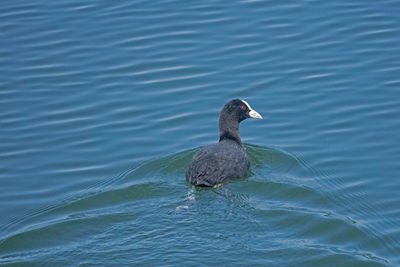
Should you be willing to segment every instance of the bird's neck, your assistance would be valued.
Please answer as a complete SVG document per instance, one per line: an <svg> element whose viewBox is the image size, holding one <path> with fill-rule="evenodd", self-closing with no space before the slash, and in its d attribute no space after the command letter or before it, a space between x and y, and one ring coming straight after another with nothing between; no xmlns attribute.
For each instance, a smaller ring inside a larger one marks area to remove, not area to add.
<svg viewBox="0 0 400 267"><path fill-rule="evenodd" d="M223 140L228 139L232 140L236 142L240 145L242 145L241 139L239 133L239 124L240 123L235 120L230 119L223 116L220 116L219 123L219 132L220 136L219 141Z"/></svg>

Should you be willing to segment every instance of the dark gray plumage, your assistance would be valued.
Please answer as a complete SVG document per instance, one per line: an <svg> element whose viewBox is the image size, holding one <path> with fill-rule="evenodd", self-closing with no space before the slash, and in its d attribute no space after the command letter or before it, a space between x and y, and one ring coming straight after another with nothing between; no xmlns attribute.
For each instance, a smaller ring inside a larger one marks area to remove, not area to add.
<svg viewBox="0 0 400 267"><path fill-rule="evenodd" d="M224 182L230 179L240 178L246 175L249 169L250 164L240 138L239 133L239 123L247 118L253 118L262 119L261 115L252 109L246 101L235 99L227 103L221 111L219 121L220 139L218 143L206 146L202 148L194 154L192 161L187 171L186 176L187 181L196 186L206 186L210 187Z"/></svg>

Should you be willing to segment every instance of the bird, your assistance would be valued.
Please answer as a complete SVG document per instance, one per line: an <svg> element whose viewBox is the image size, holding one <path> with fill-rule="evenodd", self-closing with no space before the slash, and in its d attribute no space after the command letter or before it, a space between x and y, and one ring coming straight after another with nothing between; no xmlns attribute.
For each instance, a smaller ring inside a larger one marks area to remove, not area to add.
<svg viewBox="0 0 400 267"><path fill-rule="evenodd" d="M262 116L256 111L252 109L246 101L238 99L233 99L224 105L220 113L219 120L219 142L214 144L208 145L201 148L193 155L192 160L188 167L186 174L186 181L191 184L198 187L213 187L221 185L225 182L233 179L245 177L250 169L250 163L247 157L246 152L239 134L239 123L248 118L262 119Z"/></svg>

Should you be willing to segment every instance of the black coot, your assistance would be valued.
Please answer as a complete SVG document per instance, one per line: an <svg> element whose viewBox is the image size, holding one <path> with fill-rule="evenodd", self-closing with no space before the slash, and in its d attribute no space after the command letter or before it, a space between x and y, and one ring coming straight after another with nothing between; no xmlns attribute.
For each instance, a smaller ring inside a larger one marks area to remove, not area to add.
<svg viewBox="0 0 400 267"><path fill-rule="evenodd" d="M248 118L262 119L261 115L252 109L246 101L238 99L233 99L224 106L220 114L219 123L220 138L218 143L206 146L202 148L194 154L192 161L186 173L186 180L193 185L209 187L222 183L229 179L238 178L245 176L249 170L250 164L240 138L239 133L239 123Z"/></svg>

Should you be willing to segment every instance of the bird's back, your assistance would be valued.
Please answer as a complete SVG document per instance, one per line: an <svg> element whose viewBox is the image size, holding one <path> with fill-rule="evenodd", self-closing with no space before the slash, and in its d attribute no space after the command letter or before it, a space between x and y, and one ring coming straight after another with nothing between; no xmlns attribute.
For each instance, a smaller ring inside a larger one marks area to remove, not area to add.
<svg viewBox="0 0 400 267"><path fill-rule="evenodd" d="M192 161L186 174L187 181L196 186L213 186L224 182L229 179L240 178L246 175L249 169L250 164L243 147L236 142L228 139L215 144L203 147L194 154Z"/></svg>

